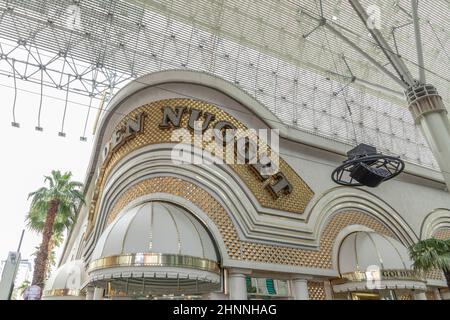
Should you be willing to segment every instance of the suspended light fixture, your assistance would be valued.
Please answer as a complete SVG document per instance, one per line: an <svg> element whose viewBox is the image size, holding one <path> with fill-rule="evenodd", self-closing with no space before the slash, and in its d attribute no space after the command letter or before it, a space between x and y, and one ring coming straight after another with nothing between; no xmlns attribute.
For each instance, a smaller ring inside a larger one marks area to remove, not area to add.
<svg viewBox="0 0 450 320"><path fill-rule="evenodd" d="M374 188L378 186L383 182L392 179L403 171L405 165L403 161L398 157L389 156L378 153L375 147L365 144L359 144L358 146L348 152L347 153L348 159L344 161L342 165L335 169L332 174L332 179L335 183L346 186L365 186Z"/></svg>

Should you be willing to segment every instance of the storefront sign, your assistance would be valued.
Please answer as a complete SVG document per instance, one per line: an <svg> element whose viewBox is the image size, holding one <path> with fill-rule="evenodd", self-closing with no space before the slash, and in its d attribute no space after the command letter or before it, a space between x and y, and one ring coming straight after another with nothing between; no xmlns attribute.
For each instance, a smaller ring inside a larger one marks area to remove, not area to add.
<svg viewBox="0 0 450 320"><path fill-rule="evenodd" d="M225 163L230 164L245 164L249 165L273 196L277 198L284 194L289 194L293 192L293 187L286 177L279 169L278 154L276 159L267 155L267 145L263 145L264 152L257 153L259 146L263 143L262 140L257 138L256 130L246 130L238 129L230 121L218 121L214 123L215 115L198 109L179 106L172 108L167 106L162 108L163 117L159 126L162 129L173 128L180 129L183 122L183 116L189 114L186 129L190 129L194 134L194 140L205 140L216 145L210 149L219 150L215 155L232 154L231 158L227 156L225 158ZM180 133L174 137L187 137L185 145L191 145L191 134ZM231 147L233 152L226 152ZM211 141L213 136L214 142Z"/></svg>
<svg viewBox="0 0 450 320"><path fill-rule="evenodd" d="M103 150L103 163L107 160L109 156L111 156L113 152L127 141L135 137L139 133L143 131L145 113L139 113L135 119L131 119L127 120L125 124L114 132L111 139L105 146Z"/></svg>

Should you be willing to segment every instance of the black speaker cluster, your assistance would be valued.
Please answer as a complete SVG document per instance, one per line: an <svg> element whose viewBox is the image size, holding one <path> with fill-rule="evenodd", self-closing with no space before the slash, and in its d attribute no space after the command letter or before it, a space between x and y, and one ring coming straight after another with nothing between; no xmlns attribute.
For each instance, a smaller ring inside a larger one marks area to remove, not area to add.
<svg viewBox="0 0 450 320"><path fill-rule="evenodd" d="M344 161L342 165L335 169L332 174L332 179L335 183L346 186L365 186L373 188L378 187L381 183L393 178L399 174L404 170L404 162L398 157L389 156L378 153L375 147L365 144L359 144L358 146L348 152L347 155L348 159Z"/></svg>

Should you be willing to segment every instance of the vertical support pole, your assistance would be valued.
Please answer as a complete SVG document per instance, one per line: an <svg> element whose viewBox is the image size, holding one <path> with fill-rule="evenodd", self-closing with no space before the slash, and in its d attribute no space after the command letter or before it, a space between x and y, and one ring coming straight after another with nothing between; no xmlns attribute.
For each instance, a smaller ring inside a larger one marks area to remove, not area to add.
<svg viewBox="0 0 450 320"><path fill-rule="evenodd" d="M419 77L419 79L420 83L424 84L426 83L426 79L424 65L424 59L422 42L421 37L420 22L418 12L418 0L411 0L412 8L412 13L415 32L416 47L418 59Z"/></svg>
<svg viewBox="0 0 450 320"><path fill-rule="evenodd" d="M450 123L447 115L447 111L441 97L434 86L430 85L422 85L415 87L411 87L406 93L409 104L409 109L416 123L420 125L424 135L439 166L449 192L450 188Z"/></svg>

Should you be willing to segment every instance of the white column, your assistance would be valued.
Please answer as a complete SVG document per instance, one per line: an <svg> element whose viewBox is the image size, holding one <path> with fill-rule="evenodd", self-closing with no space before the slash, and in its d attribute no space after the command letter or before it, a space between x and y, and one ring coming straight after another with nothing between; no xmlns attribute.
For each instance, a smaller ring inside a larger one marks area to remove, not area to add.
<svg viewBox="0 0 450 320"><path fill-rule="evenodd" d="M294 278L292 281L292 293L294 297L295 300L309 300L309 296L307 283L307 279L301 278Z"/></svg>
<svg viewBox="0 0 450 320"><path fill-rule="evenodd" d="M330 281L329 280L325 280L324 283L324 288L326 300L333 300L333 289Z"/></svg>
<svg viewBox="0 0 450 320"><path fill-rule="evenodd" d="M450 190L450 124L446 113L442 112L433 112L435 113L430 113L423 116L420 122L425 137L438 163L445 181L447 185L447 189Z"/></svg>
<svg viewBox="0 0 450 320"><path fill-rule="evenodd" d="M228 282L229 300L247 300L247 294L246 277L249 273L249 270L233 269L228 269Z"/></svg>
<svg viewBox="0 0 450 320"><path fill-rule="evenodd" d="M104 290L105 289L99 288L96 287L94 290L93 296L93 300L103 300L103 296Z"/></svg>
<svg viewBox="0 0 450 320"><path fill-rule="evenodd" d="M94 288L92 287L88 287L86 290L86 300L93 300L94 294Z"/></svg>
<svg viewBox="0 0 450 320"><path fill-rule="evenodd" d="M421 292L419 293L415 293L414 296L414 300L427 300L427 298L425 292Z"/></svg>
<svg viewBox="0 0 450 320"><path fill-rule="evenodd" d="M450 193L450 123L448 117L448 113L442 99L439 95L435 87L431 85L422 85L417 87L411 88L406 92L407 99L409 104L409 109L416 123L419 124L434 156L438 163L448 190Z"/></svg>

